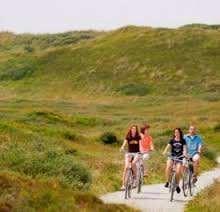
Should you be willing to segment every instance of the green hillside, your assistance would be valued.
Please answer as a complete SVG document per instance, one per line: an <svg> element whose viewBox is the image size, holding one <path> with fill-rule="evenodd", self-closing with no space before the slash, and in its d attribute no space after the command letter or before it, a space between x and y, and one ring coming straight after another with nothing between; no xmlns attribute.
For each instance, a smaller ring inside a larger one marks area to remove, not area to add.
<svg viewBox="0 0 220 212"><path fill-rule="evenodd" d="M191 122L197 126L205 142L203 157L201 167L202 171L212 168L216 165L214 161L216 156L220 151L219 141L220 137L220 26L197 25L184 26L177 29L171 29L128 26L117 30L106 32L98 32L92 31L37 35L27 34L15 34L7 32L0 33L0 184L0 209L29 210L39 211L46 210L64 210L107 211L102 208L108 207L110 211L124 211L126 206L105 205L94 196L119 189L121 185L121 178L124 160L123 154L119 153L119 147L129 126L149 122L151 126L151 133L154 139L156 150L149 162L149 176L145 183L155 183L164 181L163 173L166 159L161 153L171 136L173 127L182 127L185 133ZM102 142L106 132L113 134L117 139L116 143L109 145Z"/></svg>
<svg viewBox="0 0 220 212"><path fill-rule="evenodd" d="M1 53L0 58L1 63L0 68L0 79L3 83L14 80L13 85L8 88L15 86L18 93L22 89L19 84L31 82L30 90L39 87L56 87L61 96L63 95L61 91L64 85L68 85L68 89L86 92L104 93L108 95L118 93L124 94L145 95L158 93L171 94L187 94L214 93L219 92L220 42L220 30L201 27L185 27L177 29L158 29L129 26L115 31L103 33L85 32L66 33L54 35L16 35L4 33L0 37L1 48L5 48L9 50ZM58 81L56 86L53 84ZM30 53L27 49L31 49Z"/></svg>

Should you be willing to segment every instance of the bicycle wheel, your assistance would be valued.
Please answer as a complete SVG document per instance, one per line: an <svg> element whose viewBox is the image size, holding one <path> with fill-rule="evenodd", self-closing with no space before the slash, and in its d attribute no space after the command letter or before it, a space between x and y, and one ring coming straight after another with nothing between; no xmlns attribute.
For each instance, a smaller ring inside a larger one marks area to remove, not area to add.
<svg viewBox="0 0 220 212"><path fill-rule="evenodd" d="M174 194L176 187L176 175L177 174L173 173L171 178L170 189L171 194L170 199L170 201L173 201Z"/></svg>
<svg viewBox="0 0 220 212"><path fill-rule="evenodd" d="M139 172L138 175L138 180L137 193L140 193L141 192L141 188L143 183L144 173L144 169L143 165L140 165L139 171L137 172Z"/></svg>
<svg viewBox="0 0 220 212"><path fill-rule="evenodd" d="M194 188L193 177L193 173L194 172L190 171L189 176L189 182L188 180L189 184L189 188L190 194L192 197L194 193Z"/></svg>
<svg viewBox="0 0 220 212"><path fill-rule="evenodd" d="M187 167L187 171L186 169L183 175L182 187L184 196L187 197L189 192L189 170Z"/></svg>
<svg viewBox="0 0 220 212"><path fill-rule="evenodd" d="M131 197L131 192L133 181L132 171L130 168L126 170L125 177L125 194L124 198L127 199Z"/></svg>

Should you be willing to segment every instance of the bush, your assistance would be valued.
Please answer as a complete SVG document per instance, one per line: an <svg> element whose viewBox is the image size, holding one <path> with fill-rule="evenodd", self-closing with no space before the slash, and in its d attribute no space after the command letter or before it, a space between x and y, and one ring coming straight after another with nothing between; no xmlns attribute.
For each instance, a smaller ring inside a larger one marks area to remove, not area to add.
<svg viewBox="0 0 220 212"><path fill-rule="evenodd" d="M131 95L144 96L149 93L149 90L147 86L143 84L126 84L128 85L124 85L118 88L117 91L120 92L125 95Z"/></svg>
<svg viewBox="0 0 220 212"><path fill-rule="evenodd" d="M216 124L214 127L214 131L216 132L220 132L220 123Z"/></svg>
<svg viewBox="0 0 220 212"><path fill-rule="evenodd" d="M118 142L118 140L115 134L111 132L107 132L103 133L100 137L100 140L105 144L113 144Z"/></svg>
<svg viewBox="0 0 220 212"><path fill-rule="evenodd" d="M92 178L90 172L84 167L80 164L72 164L72 165L63 171L64 179L64 181L71 185L74 190L79 189L87 189L90 185L92 181Z"/></svg>
<svg viewBox="0 0 220 212"><path fill-rule="evenodd" d="M77 137L75 133L69 131L65 131L63 134L63 137L68 140L73 141L77 139Z"/></svg>
<svg viewBox="0 0 220 212"><path fill-rule="evenodd" d="M1 73L0 76L0 80L14 80L12 81L20 80L31 75L33 72L33 68L32 68L28 66L24 67L11 69L8 69L8 70Z"/></svg>
<svg viewBox="0 0 220 212"><path fill-rule="evenodd" d="M74 120L77 125L88 126L92 127L98 125L103 124L103 122L100 118L94 117L89 117L81 115L78 115L74 117Z"/></svg>

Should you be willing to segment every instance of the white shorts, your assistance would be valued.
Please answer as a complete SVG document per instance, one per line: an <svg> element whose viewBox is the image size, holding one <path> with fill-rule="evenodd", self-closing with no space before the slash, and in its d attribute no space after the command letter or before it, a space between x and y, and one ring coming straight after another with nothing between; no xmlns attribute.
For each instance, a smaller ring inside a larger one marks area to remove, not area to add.
<svg viewBox="0 0 220 212"><path fill-rule="evenodd" d="M143 160L148 160L150 157L149 153L143 153L142 156Z"/></svg>
<svg viewBox="0 0 220 212"><path fill-rule="evenodd" d="M200 159L200 155L199 154L195 154L192 158L192 159L194 162L199 160Z"/></svg>

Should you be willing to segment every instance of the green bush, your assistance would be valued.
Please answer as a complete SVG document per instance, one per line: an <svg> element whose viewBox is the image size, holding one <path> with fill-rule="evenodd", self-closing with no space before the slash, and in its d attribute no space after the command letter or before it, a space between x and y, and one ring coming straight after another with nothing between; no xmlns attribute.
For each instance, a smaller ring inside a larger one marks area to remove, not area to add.
<svg viewBox="0 0 220 212"><path fill-rule="evenodd" d="M75 163L63 170L64 182L66 182L71 185L74 190L79 189L88 189L92 181L92 178L90 172L84 167L81 164Z"/></svg>
<svg viewBox="0 0 220 212"><path fill-rule="evenodd" d="M77 137L75 133L69 131L65 131L63 134L64 138L68 140L73 141L77 139Z"/></svg>
<svg viewBox="0 0 220 212"><path fill-rule="evenodd" d="M131 95L144 96L148 94L149 93L149 89L146 85L142 84L126 84L128 85L124 85L118 88L117 91L125 95L129 95L127 96Z"/></svg>
<svg viewBox="0 0 220 212"><path fill-rule="evenodd" d="M214 127L214 131L216 132L220 132L220 123L216 124Z"/></svg>
<svg viewBox="0 0 220 212"><path fill-rule="evenodd" d="M96 117L89 117L81 115L78 115L74 117L74 121L77 125L88 126L92 126L90 127L102 124L103 122L102 120Z"/></svg>
<svg viewBox="0 0 220 212"><path fill-rule="evenodd" d="M23 79L25 77L30 76L33 72L33 68L32 68L28 66L25 67L9 69L1 73L0 74L0 80L12 80L14 81Z"/></svg>
<svg viewBox="0 0 220 212"><path fill-rule="evenodd" d="M100 140L105 144L114 144L118 142L118 140L116 136L113 132L107 132L103 133L100 137Z"/></svg>

